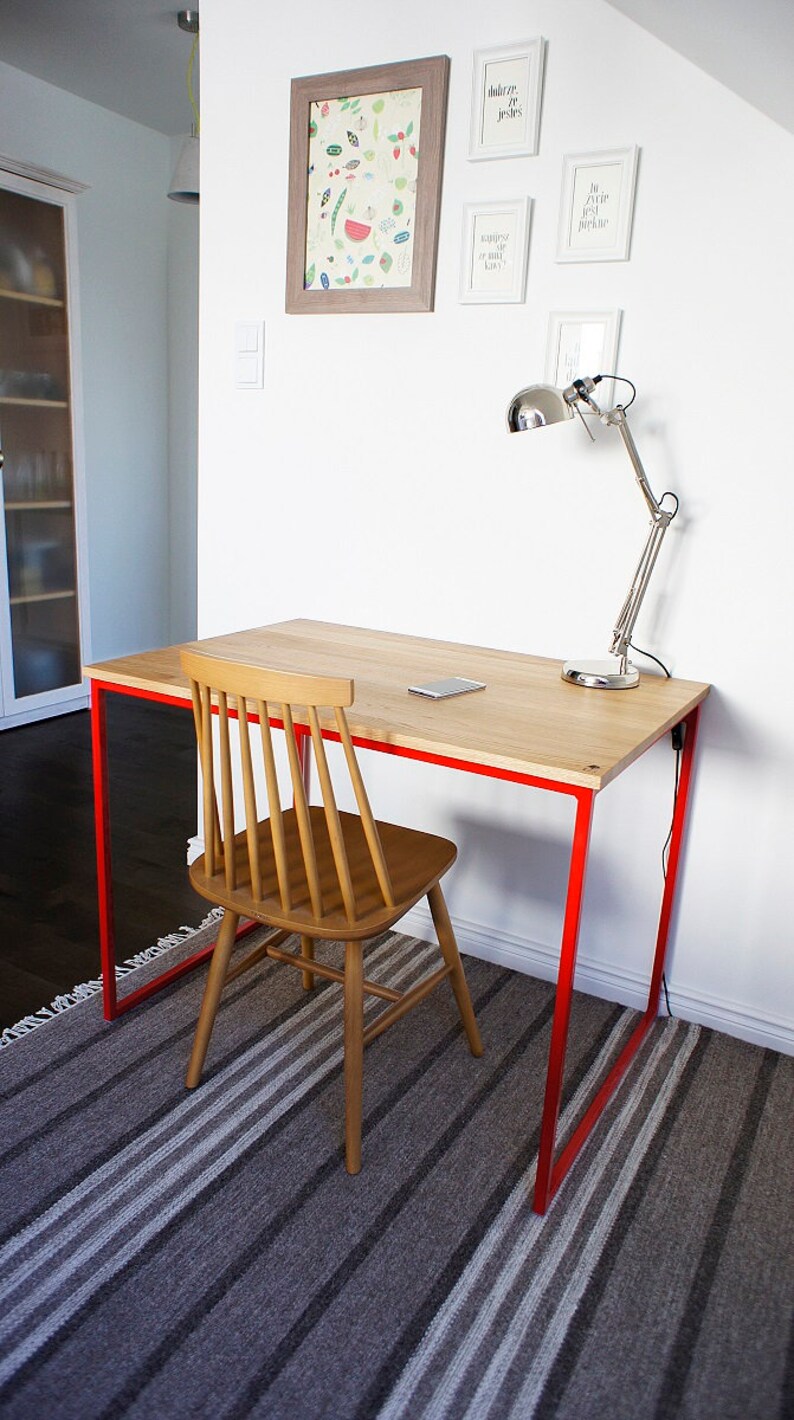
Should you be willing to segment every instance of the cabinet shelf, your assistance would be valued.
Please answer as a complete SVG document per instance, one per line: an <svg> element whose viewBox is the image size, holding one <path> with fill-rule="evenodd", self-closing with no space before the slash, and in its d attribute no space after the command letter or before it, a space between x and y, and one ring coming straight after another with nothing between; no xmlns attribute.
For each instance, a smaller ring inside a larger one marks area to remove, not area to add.
<svg viewBox="0 0 794 1420"><path fill-rule="evenodd" d="M10 606L15 606L69 599L76 597L76 589L70 589L48 592L25 594L10 597Z"/></svg>
<svg viewBox="0 0 794 1420"><path fill-rule="evenodd" d="M64 400L54 400L30 398L22 398L10 396L0 396L0 406L15 406L60 409L69 409L68 401Z"/></svg>
<svg viewBox="0 0 794 1420"><path fill-rule="evenodd" d="M24 303L50 307L64 308L64 300L57 298L0 288L0 298L5 299L19 301Z"/></svg>
<svg viewBox="0 0 794 1420"><path fill-rule="evenodd" d="M68 500L12 500L4 502L6 511L60 510L67 510L72 508L72 502Z"/></svg>

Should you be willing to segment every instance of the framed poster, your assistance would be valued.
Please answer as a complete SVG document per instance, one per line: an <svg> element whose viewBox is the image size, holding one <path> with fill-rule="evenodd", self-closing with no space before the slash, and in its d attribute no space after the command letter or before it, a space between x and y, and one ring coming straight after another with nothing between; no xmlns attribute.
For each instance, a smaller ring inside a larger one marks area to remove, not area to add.
<svg viewBox="0 0 794 1420"><path fill-rule="evenodd" d="M520 302L524 299L531 200L525 197L515 200L465 204L464 210L460 292L460 301L466 303Z"/></svg>
<svg viewBox="0 0 794 1420"><path fill-rule="evenodd" d="M577 377L616 373L616 365L621 316L620 309L596 312L553 312L549 315L545 370L546 383L565 390ZM604 381L600 388L602 393L595 397L610 407L614 399L614 381Z"/></svg>
<svg viewBox="0 0 794 1420"><path fill-rule="evenodd" d="M565 156L564 161L558 240L557 262L570 262L628 260L629 254L636 175L639 150L636 146L607 152Z"/></svg>
<svg viewBox="0 0 794 1420"><path fill-rule="evenodd" d="M445 56L292 80L290 145L286 309L287 313L430 311L433 307L449 65Z"/></svg>
<svg viewBox="0 0 794 1420"><path fill-rule="evenodd" d="M492 49L475 52L474 61L469 158L473 160L537 154L538 145L545 49L545 39L539 37L532 40Z"/></svg>

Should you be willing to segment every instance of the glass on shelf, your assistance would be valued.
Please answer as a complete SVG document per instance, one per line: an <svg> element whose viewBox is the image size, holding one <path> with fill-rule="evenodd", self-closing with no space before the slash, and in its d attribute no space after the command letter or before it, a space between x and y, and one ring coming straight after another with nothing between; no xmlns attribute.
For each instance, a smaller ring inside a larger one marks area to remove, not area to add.
<svg viewBox="0 0 794 1420"><path fill-rule="evenodd" d="M58 450L40 450L33 452L23 452L7 459L4 480L6 504L69 503L71 493L71 466L68 454Z"/></svg>
<svg viewBox="0 0 794 1420"><path fill-rule="evenodd" d="M22 502L32 499L34 482L34 462L32 454L22 452L15 456L7 455L4 470L5 503Z"/></svg>
<svg viewBox="0 0 794 1420"><path fill-rule="evenodd" d="M0 398L51 401L59 401L63 399L63 390L53 374L46 371L7 369L0 369Z"/></svg>

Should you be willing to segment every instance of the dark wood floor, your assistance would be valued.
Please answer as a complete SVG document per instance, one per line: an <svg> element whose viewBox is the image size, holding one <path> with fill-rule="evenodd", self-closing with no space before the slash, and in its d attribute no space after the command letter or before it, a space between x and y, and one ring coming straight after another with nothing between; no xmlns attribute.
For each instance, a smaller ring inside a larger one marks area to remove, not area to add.
<svg viewBox="0 0 794 1420"><path fill-rule="evenodd" d="M55 995L99 974L97 904L89 712L82 711L0 733L0 1030L51 1001ZM183 924L198 925L210 907L188 886L185 842L196 830L196 764L192 716L183 710L117 695L107 697L117 955L120 962Z"/></svg>

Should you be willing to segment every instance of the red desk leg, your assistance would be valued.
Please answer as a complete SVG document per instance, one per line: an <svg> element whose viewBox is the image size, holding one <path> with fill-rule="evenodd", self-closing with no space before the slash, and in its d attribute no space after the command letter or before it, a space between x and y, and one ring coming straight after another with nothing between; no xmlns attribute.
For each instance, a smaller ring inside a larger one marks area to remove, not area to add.
<svg viewBox="0 0 794 1420"><path fill-rule="evenodd" d="M578 938L595 791L583 790L578 795L558 977L548 1065L533 1208L538 1213L544 1214L552 1193L551 1181L557 1125L561 1096Z"/></svg>
<svg viewBox="0 0 794 1420"><path fill-rule="evenodd" d="M656 1017L669 934L682 849L700 711L698 705L684 721L684 740L679 784L674 813L668 860L647 1009L646 1014L652 1019Z"/></svg>
<svg viewBox="0 0 794 1420"><path fill-rule="evenodd" d="M102 976L104 1015L106 1020L113 1020L118 1015L115 970L114 919L112 893L111 847L108 793L108 773L105 689L95 681L91 684L91 724L99 919L101 972Z"/></svg>
<svg viewBox="0 0 794 1420"><path fill-rule="evenodd" d="M111 1021L195 968L208 958L214 950L214 942L194 953L141 987L118 999L116 985L114 917L113 903L106 714L106 696L108 689L121 693L131 694L136 698L151 699L188 709L191 703L181 698L133 690L92 680L91 687L91 719L100 945L104 1015L106 1020ZM257 928L257 923L245 921L237 931L238 940Z"/></svg>
<svg viewBox="0 0 794 1420"><path fill-rule="evenodd" d="M684 719L684 742L679 786L674 811L670 848L647 1004L645 1012L555 1163L554 1153L575 963L576 947L587 854L587 841L592 805L578 804L552 1034L533 1209L536 1213L543 1214L628 1067L651 1026L657 1018L659 997L675 897L690 789L700 707L698 706Z"/></svg>

